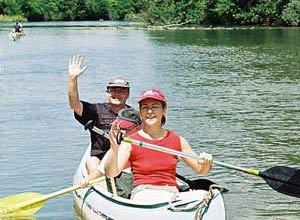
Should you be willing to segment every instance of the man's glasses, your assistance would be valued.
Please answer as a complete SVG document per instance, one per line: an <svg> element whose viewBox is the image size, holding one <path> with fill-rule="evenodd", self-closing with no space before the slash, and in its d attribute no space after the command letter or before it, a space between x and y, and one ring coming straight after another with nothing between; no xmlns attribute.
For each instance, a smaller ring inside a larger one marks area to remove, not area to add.
<svg viewBox="0 0 300 220"><path fill-rule="evenodd" d="M112 93L117 94L124 95L128 93L128 89L107 89L106 92L108 93Z"/></svg>
<svg viewBox="0 0 300 220"><path fill-rule="evenodd" d="M161 109L162 109L163 106L158 104L157 104L150 106L146 105L142 105L140 108L141 111L148 112L149 110L153 111L157 111Z"/></svg>

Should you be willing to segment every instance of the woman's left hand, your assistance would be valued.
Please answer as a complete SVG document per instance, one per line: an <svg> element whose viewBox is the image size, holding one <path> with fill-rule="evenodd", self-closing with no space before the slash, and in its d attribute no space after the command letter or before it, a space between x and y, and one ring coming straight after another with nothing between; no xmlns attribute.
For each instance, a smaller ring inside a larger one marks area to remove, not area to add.
<svg viewBox="0 0 300 220"><path fill-rule="evenodd" d="M205 175L206 174L210 172L208 171L210 171L212 167L212 163L213 159L212 155L204 152L202 152L201 154L200 152L198 163L199 167L198 172Z"/></svg>
<svg viewBox="0 0 300 220"><path fill-rule="evenodd" d="M111 149L115 152L118 151L119 144L117 143L116 138L117 135L120 130L119 124L115 123L112 123L111 129L109 133L109 137L111 145Z"/></svg>

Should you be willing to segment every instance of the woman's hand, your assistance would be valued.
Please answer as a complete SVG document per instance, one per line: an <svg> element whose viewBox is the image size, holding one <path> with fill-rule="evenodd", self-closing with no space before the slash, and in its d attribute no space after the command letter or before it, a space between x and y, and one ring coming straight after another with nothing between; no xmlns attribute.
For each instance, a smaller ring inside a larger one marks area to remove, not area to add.
<svg viewBox="0 0 300 220"><path fill-rule="evenodd" d="M199 154L198 167L198 173L200 173L204 175L205 175L210 172L210 171L212 167L212 163L213 159L212 155L204 152L203 152Z"/></svg>
<svg viewBox="0 0 300 220"><path fill-rule="evenodd" d="M118 132L122 132L121 131L119 124L118 124L114 122L115 123L112 123L111 129L109 133L109 137L111 145L111 149L115 152L117 152L119 148L119 144L118 144L116 139Z"/></svg>
<svg viewBox="0 0 300 220"><path fill-rule="evenodd" d="M82 66L83 62L83 57L79 55L75 55L77 56L73 56L70 60L69 58L69 77L77 78L79 76L86 71L87 67L86 65Z"/></svg>

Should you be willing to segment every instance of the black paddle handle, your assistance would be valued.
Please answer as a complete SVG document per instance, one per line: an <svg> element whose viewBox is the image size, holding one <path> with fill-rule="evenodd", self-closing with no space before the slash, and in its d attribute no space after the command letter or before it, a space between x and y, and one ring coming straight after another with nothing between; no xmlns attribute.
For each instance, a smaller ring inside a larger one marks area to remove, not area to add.
<svg viewBox="0 0 300 220"><path fill-rule="evenodd" d="M119 144L120 145L124 138L124 135L120 130L117 134L116 138L117 144Z"/></svg>
<svg viewBox="0 0 300 220"><path fill-rule="evenodd" d="M119 131L116 137L117 144L118 144L120 145L124 138L124 134L120 131ZM84 127L86 131L87 130L93 130L94 126L94 124L92 120L91 120L87 122Z"/></svg>
<svg viewBox="0 0 300 220"><path fill-rule="evenodd" d="M86 130L90 129L91 130L94 126L93 121L91 120L89 121L85 124L84 129Z"/></svg>

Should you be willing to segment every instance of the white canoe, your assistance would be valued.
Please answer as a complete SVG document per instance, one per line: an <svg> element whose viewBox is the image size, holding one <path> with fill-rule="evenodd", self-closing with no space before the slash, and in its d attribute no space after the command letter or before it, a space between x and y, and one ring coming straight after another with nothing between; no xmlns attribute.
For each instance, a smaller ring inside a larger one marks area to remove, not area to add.
<svg viewBox="0 0 300 220"><path fill-rule="evenodd" d="M9 35L11 39L11 40L15 41L19 39L23 36L25 36L25 33L23 32L11 32Z"/></svg>
<svg viewBox="0 0 300 220"><path fill-rule="evenodd" d="M169 220L220 220L225 220L225 208L222 194L218 188L213 188L210 192L213 194L209 197L206 190L190 190L179 193L179 197L175 200L162 203L150 204L138 204L128 199L125 199L107 192L104 182L91 188L79 189L73 193L76 212L82 219L89 220ZM87 175L85 167L85 162L90 152L90 147L88 147L74 176L74 184L76 184ZM208 201L206 207L203 198Z"/></svg>

